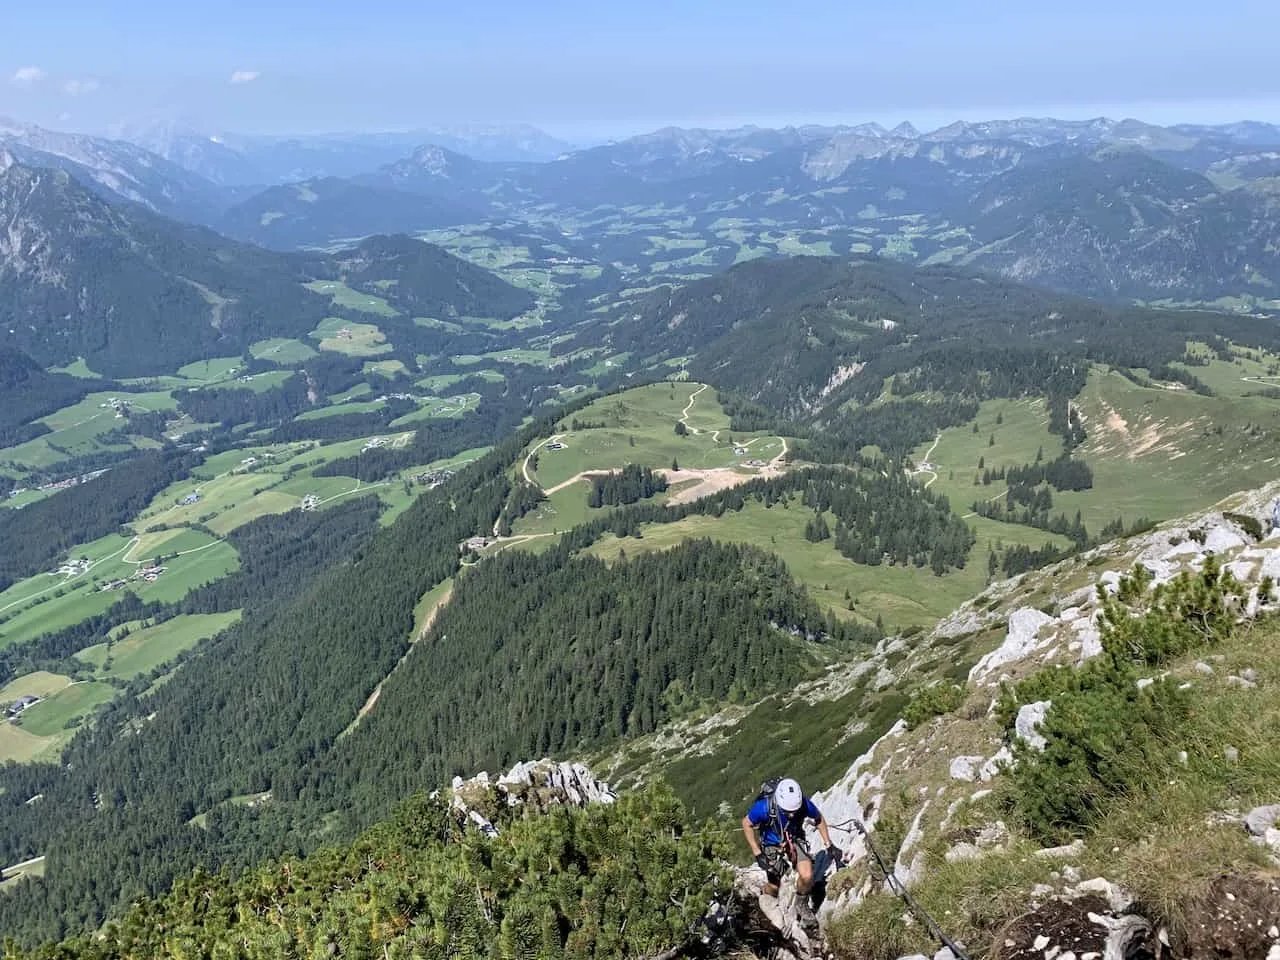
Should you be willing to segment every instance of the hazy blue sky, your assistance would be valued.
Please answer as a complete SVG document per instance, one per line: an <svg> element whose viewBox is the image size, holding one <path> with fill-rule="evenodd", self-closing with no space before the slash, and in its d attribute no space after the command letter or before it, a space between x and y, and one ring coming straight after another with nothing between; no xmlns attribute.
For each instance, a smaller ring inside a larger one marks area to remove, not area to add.
<svg viewBox="0 0 1280 960"><path fill-rule="evenodd" d="M1033 0L736 0L729 2L518 0L49 0L5 5L0 43L0 114L58 127L100 130L114 123L184 116L207 128L249 132L393 129L460 121L531 122L568 137L614 136L661 126L911 119L922 126L1016 114L1132 115L1155 121L1260 119L1280 121L1280 71L1274 67L1280 12L1278 0L1207 4L1185 0L1073 0L1051 4Z"/></svg>

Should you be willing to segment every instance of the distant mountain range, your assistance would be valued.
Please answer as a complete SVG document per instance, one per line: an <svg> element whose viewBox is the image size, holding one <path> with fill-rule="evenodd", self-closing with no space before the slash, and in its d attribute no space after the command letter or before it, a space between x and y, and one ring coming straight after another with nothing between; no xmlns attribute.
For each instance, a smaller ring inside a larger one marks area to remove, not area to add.
<svg viewBox="0 0 1280 960"><path fill-rule="evenodd" d="M573 150L573 146L529 125L487 125L437 126L402 132L334 134L303 136L255 136L201 133L175 124L154 124L120 130L123 138L220 185L263 185L330 177L349 177L393 163L423 145L436 145L486 161L546 161Z"/></svg>
<svg viewBox="0 0 1280 960"><path fill-rule="evenodd" d="M84 135L56 132L0 117L0 147L24 164L65 170L90 189L108 199L121 199L142 205L162 214L195 222L208 222L235 198L235 193L222 190L202 176L131 143Z"/></svg>
<svg viewBox="0 0 1280 960"><path fill-rule="evenodd" d="M1264 123L1162 127L1133 121L1025 119L953 124L924 134L907 124L710 130L671 128L577 151L531 127L487 127L293 138L206 136L164 126L128 133L158 154L130 142L56 133L12 123L0 125L0 144L22 163L64 169L102 197L129 201L246 241L281 249L330 245L384 232L411 233L464 223L550 223L558 233L571 233L604 264L630 264L642 272L646 237L676 216L709 247L708 263L734 262L738 248L723 248L725 223L802 233L836 253L874 253L920 263L952 263L992 270L1013 278L1098 297L1187 303L1234 298L1272 302L1280 289L1276 218L1280 194L1280 128Z"/></svg>

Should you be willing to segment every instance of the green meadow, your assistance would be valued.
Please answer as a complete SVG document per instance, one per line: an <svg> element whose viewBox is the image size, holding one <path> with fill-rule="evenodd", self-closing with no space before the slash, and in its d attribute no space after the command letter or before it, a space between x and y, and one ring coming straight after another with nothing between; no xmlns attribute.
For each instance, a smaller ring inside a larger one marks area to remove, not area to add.
<svg viewBox="0 0 1280 960"><path fill-rule="evenodd" d="M179 616L158 624L148 626L136 621L115 628L106 642L89 647L76 654L77 659L92 667L97 678L130 680L172 660L180 653L213 636L239 620L239 610L225 613Z"/></svg>

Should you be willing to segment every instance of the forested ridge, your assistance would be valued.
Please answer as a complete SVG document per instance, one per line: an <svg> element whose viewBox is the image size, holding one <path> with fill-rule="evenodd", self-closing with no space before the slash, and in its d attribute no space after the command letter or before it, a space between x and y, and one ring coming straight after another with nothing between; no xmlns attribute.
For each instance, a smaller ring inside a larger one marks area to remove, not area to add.
<svg viewBox="0 0 1280 960"><path fill-rule="evenodd" d="M106 960L167 956L339 956L353 960L480 960L531 957L595 960L652 957L689 942L713 897L725 895L732 883L722 860L730 853L723 832L695 824L668 790L656 784L607 804L579 809L557 806L545 812L504 808L490 798L486 806L502 834L486 838L444 800L415 796L353 843L314 851L310 856L267 862L243 873L199 871L181 878L167 896L136 900L120 919L99 932L27 952L6 947L11 960Z"/></svg>
<svg viewBox="0 0 1280 960"><path fill-rule="evenodd" d="M587 328L554 348L566 355L605 338L611 345L655 362L691 355L690 376L711 383L733 398L733 430L763 427L759 407L772 415L771 430L785 423L788 433L808 438L797 455L825 460L849 461L862 446L874 445L887 453L903 454L943 429L971 420L979 401L1001 397L1044 397L1054 413L1050 427L1070 442L1067 403L1084 385L1091 363L1146 369L1155 379L1175 381L1204 394L1210 389L1173 362L1196 363L1186 352L1188 339L1280 349L1280 328L1268 317L1103 304L952 267L916 267L886 259L797 257L778 260L754 260L678 288L664 287L619 307L608 326Z"/></svg>
<svg viewBox="0 0 1280 960"><path fill-rule="evenodd" d="M64 172L14 164L0 172L0 216L21 216L27 241L40 255L39 270L13 270L0 261L0 321L15 332L11 344L44 364L63 364L82 356L93 370L116 376L164 374L193 359L240 354L254 342L271 336L306 337L325 317L367 316L331 303L330 298L305 287L310 280L344 280L371 295L385 296L410 317L447 315L509 318L532 306L532 297L491 273L428 244L404 236L371 238L340 255L278 253L228 239L207 229L169 220L137 205L110 205ZM55 284L40 277L59 277Z"/></svg>
<svg viewBox="0 0 1280 960"><path fill-rule="evenodd" d="M571 556L564 548L536 555L520 551L502 552L459 580L452 599L401 669L386 682L378 705L314 772L310 791L379 814L392 799L469 770L503 768L522 758L572 754L605 742L654 731L662 722L699 706L745 699L788 688L812 673L816 657L803 644L830 641L825 617L776 557L752 548L692 540L676 548L608 566L596 558Z"/></svg>
<svg viewBox="0 0 1280 960"><path fill-rule="evenodd" d="M665 477L649 468L644 468L629 463L621 471L592 478L592 487L588 497L588 506L595 508L633 503L642 499L647 499L667 489L668 483Z"/></svg>

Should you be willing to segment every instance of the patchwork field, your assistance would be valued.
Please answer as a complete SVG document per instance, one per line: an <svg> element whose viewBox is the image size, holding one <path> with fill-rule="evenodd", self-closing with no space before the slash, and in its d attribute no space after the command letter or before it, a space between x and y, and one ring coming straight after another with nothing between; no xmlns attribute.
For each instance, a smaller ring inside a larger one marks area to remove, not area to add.
<svg viewBox="0 0 1280 960"><path fill-rule="evenodd" d="M107 585L123 582L144 601L173 602L182 598L193 588L220 578L238 568L239 558L232 545L194 530L163 531L170 540L151 539L149 551L140 553L141 539L114 535L76 549L71 556L88 558L83 572L71 575L43 573L19 582L0 595L0 648L50 631L66 627L106 610L120 598L118 592ZM154 562L158 555L166 569L149 581L140 572Z"/></svg>
<svg viewBox="0 0 1280 960"><path fill-rule="evenodd" d="M23 697L32 696L43 698L49 697L71 684L70 678L45 671L36 671L16 678L0 688L0 704L9 704Z"/></svg>
<svg viewBox="0 0 1280 960"><path fill-rule="evenodd" d="M57 736L38 737L18 725L7 722L0 722L0 763L11 761L18 763L49 761L55 759L63 741L63 737ZM5 882L9 882L6 874Z"/></svg>
<svg viewBox="0 0 1280 960"><path fill-rule="evenodd" d="M321 322L309 336L318 341L319 349L342 353L352 357L373 356L389 352L393 349L379 328L373 324L347 322L337 318L330 318Z"/></svg>
<svg viewBox="0 0 1280 960"><path fill-rule="evenodd" d="M330 296L334 305L382 316L397 316L398 312L387 303L384 299L359 292L342 283L334 281L313 281L305 285L315 292Z"/></svg>
<svg viewBox="0 0 1280 960"><path fill-rule="evenodd" d="M83 379L101 379L101 375L91 370L83 357L78 357L74 362L62 367L54 367L50 368L50 372L63 373Z"/></svg>
<svg viewBox="0 0 1280 960"><path fill-rule="evenodd" d="M478 408L481 398L480 394L471 393L458 396L425 398L417 410L391 421L390 428L398 428L421 420L439 417L457 417Z"/></svg>
<svg viewBox="0 0 1280 960"><path fill-rule="evenodd" d="M407 374L408 370L403 361L393 359L382 361L370 361L365 363L363 368L366 373L375 373L391 379L400 374Z"/></svg>
<svg viewBox="0 0 1280 960"><path fill-rule="evenodd" d="M323 419L331 416L375 412L384 408L387 404L382 400L361 401L357 400L337 403L327 406L305 411L294 418L301 421Z"/></svg>
<svg viewBox="0 0 1280 960"><path fill-rule="evenodd" d="M224 383L219 384L219 386L238 389L246 389L254 392L261 393L279 386L296 374L291 370L278 370L246 375Z"/></svg>
<svg viewBox="0 0 1280 960"><path fill-rule="evenodd" d="M138 392L118 391L90 394L78 403L64 408L39 420L52 432L21 444L6 448L0 454L0 462L11 475L20 476L27 471L51 469L73 457L105 452L156 447L157 443L151 439L129 434L129 423L126 410L135 412L174 411L177 403L167 392L149 391ZM116 431L120 433L110 438L106 436Z"/></svg>
<svg viewBox="0 0 1280 960"><path fill-rule="evenodd" d="M177 377L189 380L209 382L222 381L231 378L239 369L241 365L241 358L237 356L211 358L186 364L177 370Z"/></svg>
<svg viewBox="0 0 1280 960"><path fill-rule="evenodd" d="M76 728L100 706L118 695L118 689L110 684L92 681L72 682L68 677L56 677L57 683L45 683L51 690L38 702L23 711L17 721L0 722L0 763L11 761L21 763L37 761L55 761L63 746L73 737Z"/></svg>
<svg viewBox="0 0 1280 960"><path fill-rule="evenodd" d="M316 356L316 350L299 340L282 338L271 338L251 344L250 353L256 358L284 365L294 365Z"/></svg>
<svg viewBox="0 0 1280 960"><path fill-rule="evenodd" d="M25 710L21 716L21 726L23 730L37 737L55 736L68 729L68 725L75 725L99 706L114 698L117 692L113 685L94 681L81 681L70 684L61 691Z"/></svg>
<svg viewBox="0 0 1280 960"><path fill-rule="evenodd" d="M179 616L155 625L146 626L136 621L115 628L106 642L89 647L77 654L75 658L94 668L96 678L128 680L149 672L205 639L211 637L240 619L240 610L227 613Z"/></svg>

